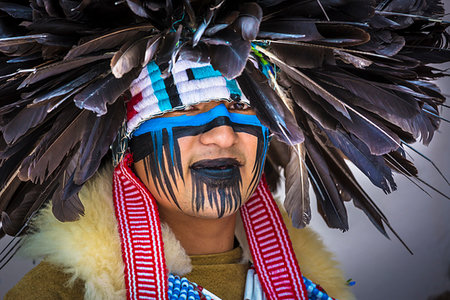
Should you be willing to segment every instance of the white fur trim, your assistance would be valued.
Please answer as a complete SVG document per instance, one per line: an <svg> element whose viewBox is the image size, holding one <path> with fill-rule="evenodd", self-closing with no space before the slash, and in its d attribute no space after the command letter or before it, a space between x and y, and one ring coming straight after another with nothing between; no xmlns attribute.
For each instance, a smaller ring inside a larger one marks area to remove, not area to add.
<svg viewBox="0 0 450 300"><path fill-rule="evenodd" d="M78 279L85 281L85 299L124 299L126 295L124 280L123 276L124 268L121 256L120 238L117 232L117 227L112 200L112 172L108 170L96 175L95 179L87 183L79 193L80 199L85 207L85 215L75 222L62 223L55 218L52 213L51 204L42 210L39 215L34 221L32 226L40 230L27 237L22 251L33 257L43 258L54 265L61 266L65 272L71 275L70 283Z"/></svg>
<svg viewBox="0 0 450 300"><path fill-rule="evenodd" d="M37 259L43 259L55 265L62 267L65 272L71 275L69 284L81 279L85 284L85 299L89 300L112 299L125 299L124 266L112 199L112 170L108 169L98 174L83 187L79 194L81 200L85 208L85 214L78 221L62 223L53 216L51 205L41 210L32 225L34 232L26 237L21 253L26 256ZM190 259L173 233L167 225L162 224L162 233L164 245L166 264L169 272L181 275L189 273L192 268Z"/></svg>

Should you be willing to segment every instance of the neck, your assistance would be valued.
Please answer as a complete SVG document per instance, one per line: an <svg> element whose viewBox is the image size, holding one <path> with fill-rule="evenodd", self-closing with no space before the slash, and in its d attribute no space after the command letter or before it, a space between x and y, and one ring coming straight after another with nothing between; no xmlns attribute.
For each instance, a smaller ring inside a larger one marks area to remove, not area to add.
<svg viewBox="0 0 450 300"><path fill-rule="evenodd" d="M233 249L234 241L234 235L236 216L235 214L218 219L213 219L201 218L187 215L178 210L169 210L160 206L159 211L160 219L168 224L188 255L198 255L222 253Z"/></svg>

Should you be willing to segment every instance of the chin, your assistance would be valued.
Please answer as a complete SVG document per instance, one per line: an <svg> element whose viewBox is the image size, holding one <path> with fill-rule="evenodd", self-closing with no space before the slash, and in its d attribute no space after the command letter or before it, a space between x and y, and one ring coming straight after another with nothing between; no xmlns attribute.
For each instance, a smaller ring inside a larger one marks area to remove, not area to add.
<svg viewBox="0 0 450 300"><path fill-rule="evenodd" d="M188 212L184 211L184 213L188 213L187 214L197 218L208 219L212 219L210 220L217 219L222 219L236 214L238 211L240 207L238 207L238 208L232 211L228 211L224 213L220 216L216 208L205 208L204 210L196 211L191 210Z"/></svg>

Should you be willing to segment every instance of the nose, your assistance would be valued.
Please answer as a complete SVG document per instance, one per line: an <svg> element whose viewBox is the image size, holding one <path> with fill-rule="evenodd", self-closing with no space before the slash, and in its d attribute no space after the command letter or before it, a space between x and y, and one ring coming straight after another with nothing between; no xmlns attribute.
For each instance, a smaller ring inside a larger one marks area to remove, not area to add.
<svg viewBox="0 0 450 300"><path fill-rule="evenodd" d="M228 125L223 125L214 127L208 131L200 135L200 142L205 145L216 145L222 148L228 148L234 145L237 141L238 137L236 133L232 127Z"/></svg>

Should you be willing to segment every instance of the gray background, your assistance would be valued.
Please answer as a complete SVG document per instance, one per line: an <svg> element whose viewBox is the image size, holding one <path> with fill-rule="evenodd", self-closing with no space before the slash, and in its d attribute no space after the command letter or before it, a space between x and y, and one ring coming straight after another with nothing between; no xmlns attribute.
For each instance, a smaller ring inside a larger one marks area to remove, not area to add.
<svg viewBox="0 0 450 300"><path fill-rule="evenodd" d="M347 205L350 226L350 230L344 233L327 227L317 212L313 202L313 218L310 225L322 236L325 243L336 256L348 278L352 278L357 283L352 289L357 298L366 300L385 299L425 299L450 289L450 201L430 190L431 198L402 176L397 174L395 178L399 190L389 195L373 187L363 175L358 177L377 204L387 216L394 228L415 254L411 256L391 233L391 241L380 234L361 211L353 207L351 203ZM449 152L450 148L450 124L443 122L433 141L428 148L416 143L414 146L429 157L439 166L446 176L450 178ZM0 298L4 295L36 262L16 256L0 273ZM414 161L420 172L421 178L450 196L450 188L429 163L413 153ZM445 95L450 98L450 79L438 81ZM442 116L450 120L450 109L444 108ZM5 238L0 241L0 250L11 239ZM445 0L446 9L450 12L450 0Z"/></svg>

